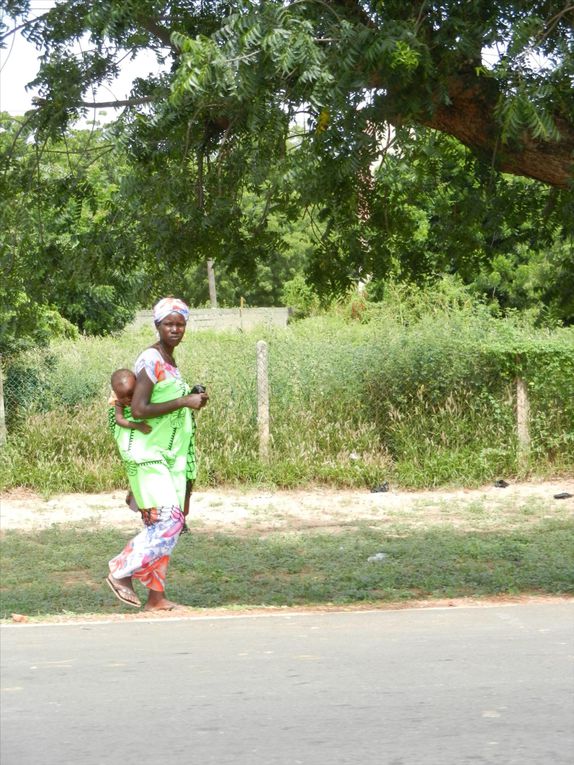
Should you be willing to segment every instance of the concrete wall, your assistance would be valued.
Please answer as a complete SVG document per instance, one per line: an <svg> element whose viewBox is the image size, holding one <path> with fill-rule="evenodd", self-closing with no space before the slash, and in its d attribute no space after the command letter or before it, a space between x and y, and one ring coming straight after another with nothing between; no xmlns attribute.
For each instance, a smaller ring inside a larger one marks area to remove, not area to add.
<svg viewBox="0 0 574 765"><path fill-rule="evenodd" d="M191 309L188 327L188 331L197 331L205 329L224 330L248 330L260 325L269 326L286 327L290 313L290 309L285 307L277 308L243 308L213 309L209 308L199 309ZM144 325L153 326L152 311L138 311L132 326L140 327Z"/></svg>

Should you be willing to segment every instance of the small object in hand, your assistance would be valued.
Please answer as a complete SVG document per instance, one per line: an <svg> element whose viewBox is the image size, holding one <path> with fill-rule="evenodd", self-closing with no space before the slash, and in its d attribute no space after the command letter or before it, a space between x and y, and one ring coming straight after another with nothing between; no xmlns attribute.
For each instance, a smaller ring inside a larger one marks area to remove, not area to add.
<svg viewBox="0 0 574 765"><path fill-rule="evenodd" d="M509 483L502 479L500 480L495 481L494 486L498 488L507 488L509 485Z"/></svg>
<svg viewBox="0 0 574 765"><path fill-rule="evenodd" d="M371 489L371 493L388 492L389 490L389 482L385 482L381 484L376 486Z"/></svg>
<svg viewBox="0 0 574 765"><path fill-rule="evenodd" d="M567 492L560 492L562 493L555 494L554 497L556 499L564 499L571 498L573 495Z"/></svg>
<svg viewBox="0 0 574 765"><path fill-rule="evenodd" d="M197 394L206 392L206 387L200 384L195 384L191 390L192 395L193 394Z"/></svg>

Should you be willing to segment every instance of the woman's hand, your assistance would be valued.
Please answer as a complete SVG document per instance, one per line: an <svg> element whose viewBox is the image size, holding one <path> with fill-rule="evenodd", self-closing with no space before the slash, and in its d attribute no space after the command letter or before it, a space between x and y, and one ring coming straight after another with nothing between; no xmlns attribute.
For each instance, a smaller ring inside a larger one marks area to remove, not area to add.
<svg viewBox="0 0 574 765"><path fill-rule="evenodd" d="M207 404L209 398L208 393L204 392L202 393L190 394L186 396L181 399L185 402L184 406L191 409L198 410L202 408Z"/></svg>
<svg viewBox="0 0 574 765"><path fill-rule="evenodd" d="M153 390L154 384L148 376L146 371L143 368L137 375L135 387L131 405L132 414L135 418L148 420L165 414L169 414L181 408L188 408L196 410L202 409L210 398L206 392L186 395L172 400L159 403L151 403L151 397Z"/></svg>

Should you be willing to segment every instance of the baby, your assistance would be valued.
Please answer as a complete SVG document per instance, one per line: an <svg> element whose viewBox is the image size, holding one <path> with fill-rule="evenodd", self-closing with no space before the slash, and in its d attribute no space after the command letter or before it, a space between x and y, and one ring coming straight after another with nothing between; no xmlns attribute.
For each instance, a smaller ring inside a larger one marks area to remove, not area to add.
<svg viewBox="0 0 574 765"><path fill-rule="evenodd" d="M144 434L151 433L151 426L144 422L138 422L127 418L131 417L131 411L130 407L136 382L136 376L130 369L118 369L111 375L111 384L113 395L110 400L110 407L113 407L115 419L115 424L121 427L137 430Z"/></svg>
<svg viewBox="0 0 574 765"><path fill-rule="evenodd" d="M113 393L109 400L110 412L110 427L113 433L115 425L124 428L137 430L144 434L149 434L152 429L150 425L144 422L137 422L131 419L131 403L136 382L136 375L130 369L118 369L111 375L111 385ZM139 509L130 489L127 494L125 501L132 511L138 513Z"/></svg>

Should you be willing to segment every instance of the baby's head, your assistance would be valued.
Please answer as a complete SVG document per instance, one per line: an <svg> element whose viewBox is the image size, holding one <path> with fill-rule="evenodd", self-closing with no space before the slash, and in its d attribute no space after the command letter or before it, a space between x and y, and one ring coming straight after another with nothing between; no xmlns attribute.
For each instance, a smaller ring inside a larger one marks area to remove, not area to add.
<svg viewBox="0 0 574 765"><path fill-rule="evenodd" d="M126 406L131 403L136 382L136 376L130 369L118 369L111 375L111 386L118 402Z"/></svg>

